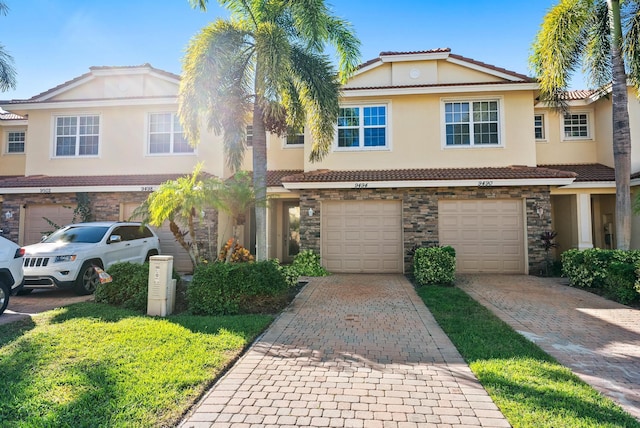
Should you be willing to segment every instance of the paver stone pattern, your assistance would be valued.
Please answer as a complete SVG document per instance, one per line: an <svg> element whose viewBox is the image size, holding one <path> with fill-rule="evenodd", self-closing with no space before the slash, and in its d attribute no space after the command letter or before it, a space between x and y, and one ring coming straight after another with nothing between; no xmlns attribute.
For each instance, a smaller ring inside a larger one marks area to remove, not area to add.
<svg viewBox="0 0 640 428"><path fill-rule="evenodd" d="M288 427L299 426L322 427L509 427L508 423L415 292L412 285L401 275L333 275L325 278L312 278L290 306L236 364L203 398L182 423L181 427Z"/></svg>

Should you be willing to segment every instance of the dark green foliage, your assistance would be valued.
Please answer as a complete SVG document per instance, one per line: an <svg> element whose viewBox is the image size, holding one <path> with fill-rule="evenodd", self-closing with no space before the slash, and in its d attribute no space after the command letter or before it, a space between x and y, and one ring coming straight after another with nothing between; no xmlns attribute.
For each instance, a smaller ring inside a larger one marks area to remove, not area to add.
<svg viewBox="0 0 640 428"><path fill-rule="evenodd" d="M139 311L146 311L148 298L148 287L149 263L140 264L125 262L113 264L107 271L112 277L112 282L99 285L95 292L95 300L99 303L106 303L111 305ZM179 281L181 277L174 271L173 278Z"/></svg>
<svg viewBox="0 0 640 428"><path fill-rule="evenodd" d="M570 285L583 288L595 288L614 300L626 304L640 300L640 295L636 289L636 284L638 280L637 271L640 260L640 251L636 250L625 251L621 250L606 250L594 248L580 251L575 249L566 251L562 254L563 276L569 277Z"/></svg>
<svg viewBox="0 0 640 428"><path fill-rule="evenodd" d="M262 262L232 264L228 263L214 263L197 267L190 285L187 290L187 296L190 311L195 314L204 314L208 315L223 314L251 313L264 311L266 306L270 306L274 299L287 298L290 288L276 260Z"/></svg>
<svg viewBox="0 0 640 428"><path fill-rule="evenodd" d="M329 275L328 271L321 265L320 256L311 250L304 250L295 256L292 264L292 268L297 271L299 276L309 276L316 277Z"/></svg>
<svg viewBox="0 0 640 428"><path fill-rule="evenodd" d="M414 275L416 282L420 285L453 285L455 281L455 248L448 246L443 247L424 247L416 249L414 255Z"/></svg>
<svg viewBox="0 0 640 428"><path fill-rule="evenodd" d="M286 282L289 287L294 287L298 285L300 275L298 271L294 266L290 265L280 265L280 270L285 279Z"/></svg>
<svg viewBox="0 0 640 428"><path fill-rule="evenodd" d="M625 304L632 303L640 299L640 294L635 290L634 286L637 279L635 271L636 267L634 264L618 262L612 262L607 269L607 276L604 282L604 286L606 295L616 301Z"/></svg>

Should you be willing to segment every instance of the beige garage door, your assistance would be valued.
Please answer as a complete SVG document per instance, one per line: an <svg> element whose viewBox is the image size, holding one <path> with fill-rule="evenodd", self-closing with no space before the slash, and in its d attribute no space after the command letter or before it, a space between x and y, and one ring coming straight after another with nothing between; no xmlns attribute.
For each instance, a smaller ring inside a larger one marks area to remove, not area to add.
<svg viewBox="0 0 640 428"><path fill-rule="evenodd" d="M56 228L49 221L61 227L71 223L73 219L73 211L76 205L68 205L45 204L41 205L28 205L25 210L24 236L22 245L28 245L40 242L43 235L53 232Z"/></svg>
<svg viewBox="0 0 640 428"><path fill-rule="evenodd" d="M161 252L164 255L171 255L174 257L173 264L174 269L179 272L190 272L194 269L189 256L185 249L178 243L169 228L168 221L161 228L153 228L160 240ZM138 205L129 203L124 205L124 219L128 220ZM189 241L188 236L185 238ZM137 219L132 220L137 221Z"/></svg>
<svg viewBox="0 0 640 428"><path fill-rule="evenodd" d="M403 269L402 220L402 209L400 201L328 201L322 203L321 233L322 239L322 263L330 272L355 273L402 273Z"/></svg>
<svg viewBox="0 0 640 428"><path fill-rule="evenodd" d="M440 244L453 246L456 251L457 271L464 273L482 272L493 273L525 273L524 228L523 201L515 200L484 200L440 201L438 207L438 223Z"/></svg>

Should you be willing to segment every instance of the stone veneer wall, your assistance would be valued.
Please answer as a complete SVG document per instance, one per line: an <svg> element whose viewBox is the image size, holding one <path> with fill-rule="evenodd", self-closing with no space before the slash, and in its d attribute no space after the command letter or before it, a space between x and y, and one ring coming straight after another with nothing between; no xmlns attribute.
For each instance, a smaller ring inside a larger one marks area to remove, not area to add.
<svg viewBox="0 0 640 428"><path fill-rule="evenodd" d="M10 209L14 214L13 218L7 221L3 219L1 228L5 231L3 236L15 242L18 242L20 207L32 205L53 204L73 206L77 205L77 193L51 193L49 194L16 194L4 195L2 206L3 212ZM119 221L121 203L142 203L148 196L149 192L87 192L94 220L99 221ZM207 223L196 226L196 235L199 241L206 244L205 249L207 253L217 251L217 211L212 209L207 211L205 216ZM208 244L209 240L214 243L213 248ZM212 251L206 250L211 247Z"/></svg>
<svg viewBox="0 0 640 428"><path fill-rule="evenodd" d="M485 188L469 187L427 188L357 189L303 190L300 195L301 223L301 249L310 249L320 254L321 246L321 201L326 200L402 200L404 248L404 266L407 273L412 271L412 257L407 253L415 246L430 246L439 244L438 229L438 200L443 199L526 199L526 219L529 273L538 274L545 259L545 252L541 245L540 237L541 233L551 229L551 214L550 191L548 186L534 186L530 187L489 187ZM310 217L306 214L311 207L315 214ZM544 210L541 218L537 212L538 207Z"/></svg>

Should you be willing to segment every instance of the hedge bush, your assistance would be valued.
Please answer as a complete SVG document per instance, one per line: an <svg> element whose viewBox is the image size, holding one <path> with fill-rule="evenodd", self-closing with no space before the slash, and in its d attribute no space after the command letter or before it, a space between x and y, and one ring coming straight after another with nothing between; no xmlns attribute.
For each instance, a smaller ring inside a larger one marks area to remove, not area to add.
<svg viewBox="0 0 640 428"><path fill-rule="evenodd" d="M454 247L446 246L444 247L422 247L415 250L414 257L414 273L415 281L420 285L453 285L455 281L455 252Z"/></svg>
<svg viewBox="0 0 640 428"><path fill-rule="evenodd" d="M638 273L640 262L640 251L636 250L625 251L621 250L607 250L595 248L583 250L572 249L563 252L561 256L564 276L568 278L571 286L601 290L600 292L610 298L624 304L628 304L640 300Z"/></svg>
<svg viewBox="0 0 640 428"><path fill-rule="evenodd" d="M101 303L106 303L111 305L139 311L146 311L148 299L148 285L149 263L141 264L126 262L112 264L107 271L112 277L112 282L99 285L96 289L95 294L95 301ZM173 278L179 281L180 279L179 275L174 270Z"/></svg>
<svg viewBox="0 0 640 428"><path fill-rule="evenodd" d="M295 270L299 276L306 276L317 277L329 275L329 272L322 266L320 261L321 259L319 255L310 250L303 250L295 256L291 265L291 269Z"/></svg>
<svg viewBox="0 0 640 428"><path fill-rule="evenodd" d="M246 263L223 263L219 262L198 266L195 270L192 280L187 290L188 308L193 314L214 315L262 312L269 307L280 304L279 300L288 297L290 288L276 259L262 262Z"/></svg>

